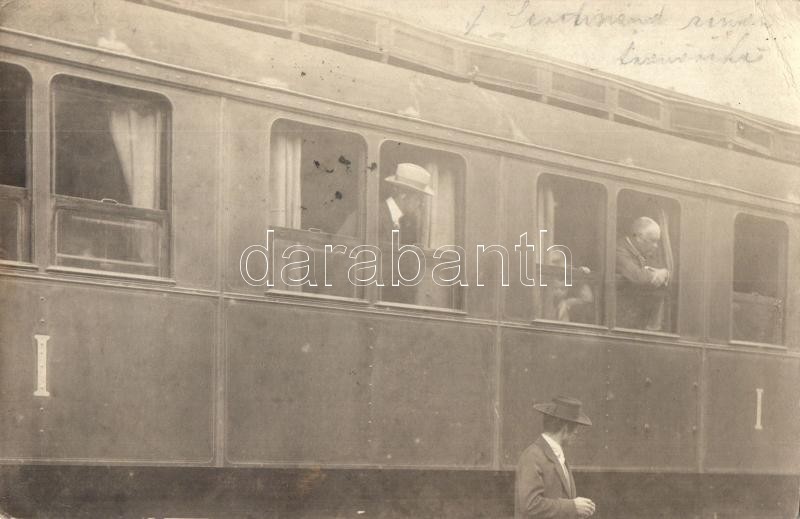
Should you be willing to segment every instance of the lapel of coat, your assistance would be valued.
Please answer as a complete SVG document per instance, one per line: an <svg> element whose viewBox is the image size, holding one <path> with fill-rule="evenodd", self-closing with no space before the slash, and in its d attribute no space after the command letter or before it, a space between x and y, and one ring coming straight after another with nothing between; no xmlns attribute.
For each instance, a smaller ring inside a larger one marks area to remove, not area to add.
<svg viewBox="0 0 800 519"><path fill-rule="evenodd" d="M567 469L567 474L569 479L570 485L570 498L573 499L575 498L577 494L574 480L571 469L566 461L565 460L565 465Z"/></svg>
<svg viewBox="0 0 800 519"><path fill-rule="evenodd" d="M572 495L571 487L568 481L569 475L565 474L556 455L546 440L541 435L537 440L538 443L545 455L551 462L554 466L555 470L559 477L565 494L568 496Z"/></svg>

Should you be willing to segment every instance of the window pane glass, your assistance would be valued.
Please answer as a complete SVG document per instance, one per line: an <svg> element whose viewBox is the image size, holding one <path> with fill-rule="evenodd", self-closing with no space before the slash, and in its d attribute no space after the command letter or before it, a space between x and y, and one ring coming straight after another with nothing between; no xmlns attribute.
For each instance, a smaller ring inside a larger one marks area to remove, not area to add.
<svg viewBox="0 0 800 519"><path fill-rule="evenodd" d="M311 230L354 237L361 236L360 215L362 195L361 184L364 170L365 144L360 136L331 129L286 121L279 121L274 125L271 138L271 161L270 182L271 224L276 227Z"/></svg>
<svg viewBox="0 0 800 519"><path fill-rule="evenodd" d="M160 96L125 88L74 78L60 77L53 81L55 169L55 187L56 195L55 236L56 263L62 266L155 276L166 275L169 263L167 237L169 216L166 210L166 173L168 105Z"/></svg>
<svg viewBox="0 0 800 519"><path fill-rule="evenodd" d="M271 280L276 289L353 298L360 297L362 289L348 280L348 270L355 260L348 258L353 246L359 245L358 241L337 235L286 229L276 229L272 244L275 262L270 268ZM346 250L338 247L326 253L325 245L344 246ZM310 283L301 283L307 279ZM285 252L289 257L283 258Z"/></svg>
<svg viewBox="0 0 800 519"><path fill-rule="evenodd" d="M163 157L164 153L163 110L161 104L145 94L138 95L132 91L99 84L60 78L54 83L55 115L55 149L56 193L86 199L101 200L150 209L163 208Z"/></svg>
<svg viewBox="0 0 800 519"><path fill-rule="evenodd" d="M26 72L19 67L0 63L0 184L21 187L26 187L27 157L27 101L30 88L30 79Z"/></svg>
<svg viewBox="0 0 800 519"><path fill-rule="evenodd" d="M23 68L0 62L0 260L25 261L29 259L29 241L30 197L27 189L28 181L28 105L31 83L29 75Z"/></svg>
<svg viewBox="0 0 800 519"><path fill-rule="evenodd" d="M0 197L0 259L15 260L20 258L20 244L18 238L18 234L20 226L21 202L15 200L11 200Z"/></svg>
<svg viewBox="0 0 800 519"><path fill-rule="evenodd" d="M347 279L348 269L354 263L349 257L352 247L363 243L363 185L365 177L366 144L359 135L323 127L282 120L275 123L271 135L270 174L269 179L270 225L274 230L275 264L271 270L274 288L346 297L359 297L361 291ZM342 255L340 247L325 255L325 245L348 247ZM283 253L291 246L300 246L305 253L294 248L288 258L283 258ZM286 273L286 280L281 274L285 266L292 263Z"/></svg>
<svg viewBox="0 0 800 519"><path fill-rule="evenodd" d="M419 147L396 141L389 141L382 144L380 158L381 178L379 212L379 243L382 253L383 300L408 304L452 308L461 308L461 291L459 287L444 286L433 279L432 272L437 264L459 259L454 253L447 253L435 260L433 253L438 247L461 246L460 216L458 210L462 206L461 185L466 167L462 158L454 154ZM398 245L415 245L415 251L392 257L392 231L398 231ZM416 286L392 286L392 269L408 280L420 278ZM458 273L453 269L441 272L441 279L452 277ZM463 260L462 256L461 273L463 279Z"/></svg>
<svg viewBox="0 0 800 519"><path fill-rule="evenodd" d="M784 286L786 281L785 274L785 255L787 239L786 225L781 222L745 215L739 215L735 222L732 337L736 340L741 340L766 343L782 343Z"/></svg>
<svg viewBox="0 0 800 519"><path fill-rule="evenodd" d="M59 210L56 216L57 248L58 264L65 266L158 276L161 244L159 221L151 221L130 217L110 215L102 212Z"/></svg>
<svg viewBox="0 0 800 519"><path fill-rule="evenodd" d="M616 327L653 331L674 332L677 312L680 213L678 204L674 200L624 189L618 199L616 258Z"/></svg>
<svg viewBox="0 0 800 519"><path fill-rule="evenodd" d="M590 324L600 324L603 319L602 311L603 261L605 253L605 191L601 185L583 181L550 175L543 175L539 182L538 201L539 229L548 231L542 235L543 252L542 277L537 288L539 297L538 318ZM540 237L529 237L532 242Z"/></svg>

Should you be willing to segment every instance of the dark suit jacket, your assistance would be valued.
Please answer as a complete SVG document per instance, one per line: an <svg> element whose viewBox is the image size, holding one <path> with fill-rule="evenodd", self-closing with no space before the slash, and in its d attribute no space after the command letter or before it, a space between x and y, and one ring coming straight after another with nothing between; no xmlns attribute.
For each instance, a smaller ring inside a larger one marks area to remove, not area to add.
<svg viewBox="0 0 800 519"><path fill-rule="evenodd" d="M395 226L391 217L391 213L385 200L384 199L380 209L380 229L379 242L389 244L391 243L391 233L393 229L399 230L399 244L415 244L419 242L419 228L416 215L404 213L399 222L399 226Z"/></svg>
<svg viewBox="0 0 800 519"><path fill-rule="evenodd" d="M515 519L578 519L576 506L572 500L576 497L574 480L568 466L566 477L555 454L544 438L541 436L520 455L516 473L515 512ZM566 478L570 479L568 486Z"/></svg>
<svg viewBox="0 0 800 519"><path fill-rule="evenodd" d="M650 283L652 274L647 271L645 267L650 266L657 267L641 255L624 237L619 237L617 242L616 255L617 294L616 325L620 327L639 329L659 330L663 327L662 318L663 306L667 292L665 287L653 287Z"/></svg>

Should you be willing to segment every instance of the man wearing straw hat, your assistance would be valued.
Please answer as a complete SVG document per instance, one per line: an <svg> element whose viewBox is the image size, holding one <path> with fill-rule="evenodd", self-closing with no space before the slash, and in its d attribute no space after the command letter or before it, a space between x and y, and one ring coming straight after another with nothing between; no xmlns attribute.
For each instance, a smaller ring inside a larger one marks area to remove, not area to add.
<svg viewBox="0 0 800 519"><path fill-rule="evenodd" d="M399 163L394 175L387 176L384 180L390 184L389 195L381 206L380 225L380 241L390 242L392 230L399 230L399 244L420 244L421 237L422 214L426 200L435 194L431 186L432 181L430 173L424 168L418 165L410 163Z"/></svg>
<svg viewBox="0 0 800 519"><path fill-rule="evenodd" d="M574 480L564 457L563 450L575 437L579 425L590 426L592 421L583 413L581 402L574 398L561 396L554 398L551 403L535 404L534 408L543 414L543 434L523 452L519 459L516 474L515 519L577 519L591 516L596 509L593 501L584 497L577 497Z"/></svg>
<svg viewBox="0 0 800 519"><path fill-rule="evenodd" d="M381 194L386 196L380 206L380 216L379 239L382 245L391 243L393 230L399 231L399 244L418 244L421 240L422 214L427 200L435 194L432 185L431 175L424 167L411 163L399 163L396 168L395 173L384 178L385 183L381 188ZM338 229L337 234L348 236L356 236L358 232L358 211L353 211Z"/></svg>

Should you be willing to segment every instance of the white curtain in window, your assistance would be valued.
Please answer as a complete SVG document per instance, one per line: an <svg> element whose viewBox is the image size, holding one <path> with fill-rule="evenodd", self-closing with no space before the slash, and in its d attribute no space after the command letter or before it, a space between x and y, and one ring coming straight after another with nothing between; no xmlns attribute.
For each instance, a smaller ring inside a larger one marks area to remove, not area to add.
<svg viewBox="0 0 800 519"><path fill-rule="evenodd" d="M454 245L456 240L455 232L456 224L455 220L456 186L455 174L450 170L440 167L435 163L428 163L424 167L431 175L435 196L430 197L428 235L423 243L427 243L430 248L434 248L445 245Z"/></svg>
<svg viewBox="0 0 800 519"><path fill-rule="evenodd" d="M122 168L126 184L131 197L131 204L138 207L151 208L157 208L159 177L159 137L158 118L154 111L140 112L133 107L125 109L115 109L110 112L109 125L111 134Z"/></svg>
<svg viewBox="0 0 800 519"><path fill-rule="evenodd" d="M557 203L555 199L555 195L550 185L544 185L540 191L538 209L538 219L541 230L548 231L541 236L542 242L542 250L539 254L543 254L547 249L554 244L555 212ZM537 229L535 236L528 238L536 240L537 245L540 237Z"/></svg>
<svg viewBox="0 0 800 519"><path fill-rule="evenodd" d="M269 184L270 196L270 225L278 227L301 228L301 166L302 138L298 135L275 132L272 137Z"/></svg>

